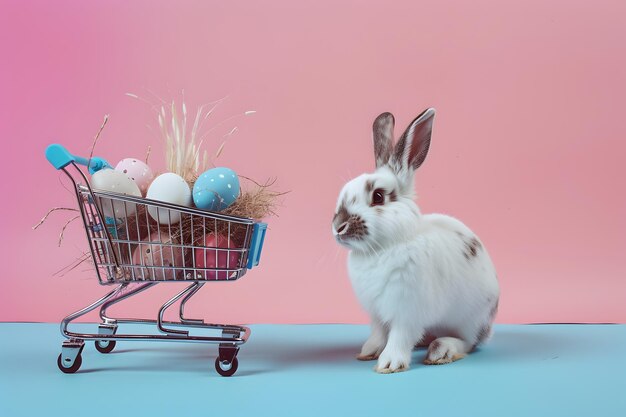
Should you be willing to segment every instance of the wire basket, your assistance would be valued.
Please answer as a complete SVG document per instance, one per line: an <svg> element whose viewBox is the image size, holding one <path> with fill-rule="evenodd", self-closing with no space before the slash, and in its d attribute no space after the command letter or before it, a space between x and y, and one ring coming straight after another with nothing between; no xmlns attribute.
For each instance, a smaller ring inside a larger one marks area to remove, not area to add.
<svg viewBox="0 0 626 417"><path fill-rule="evenodd" d="M250 249L253 238L263 226L253 220L172 205L157 201L94 190L93 197L86 185L76 185L82 217L98 275L101 284L140 281L196 281L235 280L243 276L256 263ZM104 223L98 212L104 213Z"/></svg>

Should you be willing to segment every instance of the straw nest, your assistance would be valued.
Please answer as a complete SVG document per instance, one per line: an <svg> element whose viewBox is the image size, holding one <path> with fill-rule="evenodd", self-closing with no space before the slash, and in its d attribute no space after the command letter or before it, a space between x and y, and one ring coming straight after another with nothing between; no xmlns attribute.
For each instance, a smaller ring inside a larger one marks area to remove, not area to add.
<svg viewBox="0 0 626 417"><path fill-rule="evenodd" d="M183 215L180 222L172 231L172 239L182 244L197 246L205 246L205 236L213 233L224 237L228 237L236 244L232 247L242 247L247 232L247 226L241 223L207 219L203 220L197 216ZM240 192L239 197L228 208L218 213L241 218L259 220L276 215L275 211L279 197L286 193L271 190L274 181L269 181L263 184L254 183L253 188Z"/></svg>

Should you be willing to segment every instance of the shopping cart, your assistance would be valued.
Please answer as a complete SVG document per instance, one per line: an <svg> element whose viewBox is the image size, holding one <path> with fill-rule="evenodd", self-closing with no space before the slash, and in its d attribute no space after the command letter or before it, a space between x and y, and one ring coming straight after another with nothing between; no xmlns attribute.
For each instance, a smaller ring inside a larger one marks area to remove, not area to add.
<svg viewBox="0 0 626 417"><path fill-rule="evenodd" d="M71 155L62 145L52 144L46 150L46 158L58 170L62 170L73 183L96 274L101 285L116 285L115 289L88 306L64 318L61 324L61 333L66 338L56 364L63 373L75 373L83 363L81 355L86 340L93 340L98 351L102 353L112 352L118 340L165 341L211 343L220 345L214 367L221 376L232 376L238 368L237 353L250 336L250 329L243 326L205 323L202 319L186 318L184 314L185 305L208 281L236 281L250 269L258 265L267 225L250 219L237 217L116 193L93 190L78 164L86 166L91 174L103 169L112 169L106 161L96 157L88 159ZM163 282L181 282L189 285L160 307L156 319L113 318L107 315L107 308ZM69 323L98 307L101 320L97 333L78 333L67 330ZM159 332L140 334L118 334L118 324L130 324L155 325ZM164 321L164 312L179 300L179 321ZM208 329L218 333L214 336L191 335L189 329ZM114 213L114 217L106 217L105 213Z"/></svg>

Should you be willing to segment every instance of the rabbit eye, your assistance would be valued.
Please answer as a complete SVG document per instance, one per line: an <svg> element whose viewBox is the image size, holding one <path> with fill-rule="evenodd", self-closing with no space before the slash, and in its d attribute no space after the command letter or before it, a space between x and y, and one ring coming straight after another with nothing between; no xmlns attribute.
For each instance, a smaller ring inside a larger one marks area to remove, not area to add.
<svg viewBox="0 0 626 417"><path fill-rule="evenodd" d="M381 205L385 204L384 203L384 191L381 189L377 189L373 191L372 200L372 206Z"/></svg>

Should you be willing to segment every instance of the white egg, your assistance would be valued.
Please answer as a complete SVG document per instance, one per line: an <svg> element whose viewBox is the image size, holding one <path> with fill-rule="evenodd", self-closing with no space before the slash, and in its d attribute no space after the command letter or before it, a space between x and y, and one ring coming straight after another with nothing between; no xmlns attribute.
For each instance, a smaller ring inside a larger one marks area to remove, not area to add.
<svg viewBox="0 0 626 417"><path fill-rule="evenodd" d="M110 169L103 169L94 173L91 178L91 187L95 190L105 191L134 196L141 197L141 192L136 183L127 177L124 173ZM124 218L135 213L136 209L136 204L117 200L106 197L100 197L99 204L105 217L116 218Z"/></svg>
<svg viewBox="0 0 626 417"><path fill-rule="evenodd" d="M192 194L189 186L185 180L177 174L171 173L164 173L155 178L148 189L146 198L182 206L191 206L192 202ZM148 212L150 216L161 224L177 224L180 220L180 214L178 211L150 206L148 206Z"/></svg>

